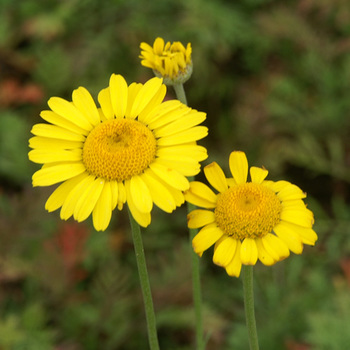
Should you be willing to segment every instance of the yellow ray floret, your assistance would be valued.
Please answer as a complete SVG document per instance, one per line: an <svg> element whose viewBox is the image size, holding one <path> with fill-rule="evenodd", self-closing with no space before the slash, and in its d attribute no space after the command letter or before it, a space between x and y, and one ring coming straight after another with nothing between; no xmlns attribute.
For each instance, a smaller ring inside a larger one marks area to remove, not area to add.
<svg viewBox="0 0 350 350"><path fill-rule="evenodd" d="M58 185L46 202L46 209L51 212L60 208L60 216L64 221L73 216L78 221L86 220L92 213L93 224L96 230L105 230L108 226L115 208L121 210L126 202L136 221L142 226L148 226L151 221L151 212L154 204L169 213L184 202L183 192L189 188L189 182L186 176L193 176L201 170L199 162L207 158L207 153L204 147L197 145L198 141L207 135L207 127L199 126L206 118L205 113L199 112L188 107L176 100L163 102L167 90L161 79L155 77L144 84L133 83L129 85L121 75L111 74L109 85L98 93L99 108L88 91L83 86L73 91L72 102L53 96L48 103L51 110L43 111L40 116L47 122L34 125L31 132L36 135L29 140L29 145L32 149L29 153L29 159L43 166L33 176L33 186L45 186Z"/></svg>
<svg viewBox="0 0 350 350"><path fill-rule="evenodd" d="M314 221L313 213L307 208L302 199L307 196L297 186L285 181L276 182L265 180L268 173L267 169L255 167L248 168L248 163L245 153L236 150L229 156L229 162L232 178L226 178L220 166L214 162L204 167L204 172L208 181L217 192L217 194L206 185L197 181L191 182L189 188L185 193L185 199L189 202L204 209L196 209L188 214L188 228L202 228L192 241L194 250L200 257L210 246L214 245L213 262L218 265L224 267L229 275L239 277L242 265L255 265L258 260L268 266L288 257L291 253L302 254L304 244L314 245L317 239L317 235L312 228ZM247 181L249 172L251 181Z"/></svg>
<svg viewBox="0 0 350 350"><path fill-rule="evenodd" d="M144 42L140 44L141 52L140 59L141 57L141 64L146 67L151 68L157 76L164 78L167 85L178 83L183 83L188 80L192 73L192 61L191 56L192 52L192 48L189 42L186 47L180 42L169 43L169 42L165 43L163 38L157 37L152 46Z"/></svg>

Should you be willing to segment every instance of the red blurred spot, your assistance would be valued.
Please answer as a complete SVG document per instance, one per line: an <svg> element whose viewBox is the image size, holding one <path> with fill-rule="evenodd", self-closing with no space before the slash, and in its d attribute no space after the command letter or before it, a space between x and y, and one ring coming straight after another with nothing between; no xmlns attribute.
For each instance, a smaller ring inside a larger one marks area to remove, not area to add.
<svg viewBox="0 0 350 350"><path fill-rule="evenodd" d="M73 282L77 282L83 280L86 276L86 271L82 268L81 264L83 261L85 254L85 243L89 236L89 231L84 225L73 222L74 223L64 222L61 226L56 236L46 242L45 247L48 251L53 251L59 255L62 259L62 264L70 281Z"/></svg>
<svg viewBox="0 0 350 350"><path fill-rule="evenodd" d="M0 83L0 105L5 106L15 105L30 104L38 104L42 102L44 95L43 91L40 86L33 83L22 84L17 80L12 78L5 80Z"/></svg>
<svg viewBox="0 0 350 350"><path fill-rule="evenodd" d="M311 346L303 343L299 343L295 341L289 340L291 341L287 341L286 346L288 350L311 350Z"/></svg>
<svg viewBox="0 0 350 350"><path fill-rule="evenodd" d="M341 268L345 276L347 282L350 286L350 258L345 258L341 260L340 263Z"/></svg>

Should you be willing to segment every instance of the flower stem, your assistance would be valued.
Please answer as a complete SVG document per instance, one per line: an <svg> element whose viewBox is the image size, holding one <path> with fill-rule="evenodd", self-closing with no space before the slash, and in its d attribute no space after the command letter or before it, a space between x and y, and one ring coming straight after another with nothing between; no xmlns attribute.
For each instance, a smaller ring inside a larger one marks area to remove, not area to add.
<svg viewBox="0 0 350 350"><path fill-rule="evenodd" d="M140 227L133 217L129 209L129 217L130 221L133 240L135 253L137 262L139 276L143 297L146 316L148 333L149 341L149 345L151 350L159 350L159 346L157 333L156 322L151 291L148 274L145 257L143 244L142 240Z"/></svg>
<svg viewBox="0 0 350 350"><path fill-rule="evenodd" d="M174 89L178 100L184 104L187 105L187 100L185 92L183 85L184 84L174 84L173 87Z"/></svg>
<svg viewBox="0 0 350 350"><path fill-rule="evenodd" d="M254 305L253 279L253 266L244 265L242 266L243 272L243 285L244 299L246 322L248 331L250 350L259 350L258 337L257 333L255 316Z"/></svg>
<svg viewBox="0 0 350 350"><path fill-rule="evenodd" d="M189 229L189 240L191 253L192 269L192 280L193 300L195 313L196 335L196 350L204 350L205 348L204 335L202 313L202 305L201 286L199 264L199 258L195 253L192 248L192 241L194 237L199 231L196 229ZM174 84L173 86L178 100L187 106L187 101L186 94L184 89L183 84ZM189 214L192 211L196 208L193 204L187 202L187 210ZM188 180L193 182L194 178L193 177L189 177Z"/></svg>
<svg viewBox="0 0 350 350"><path fill-rule="evenodd" d="M199 264L199 258L192 248L192 241L194 237L199 231L196 229L189 229L189 236L191 253L192 267L192 279L193 299L195 312L196 332L196 350L204 350L205 348L203 324L202 311L202 305L201 286ZM193 205L187 202L187 207L188 213L197 208Z"/></svg>

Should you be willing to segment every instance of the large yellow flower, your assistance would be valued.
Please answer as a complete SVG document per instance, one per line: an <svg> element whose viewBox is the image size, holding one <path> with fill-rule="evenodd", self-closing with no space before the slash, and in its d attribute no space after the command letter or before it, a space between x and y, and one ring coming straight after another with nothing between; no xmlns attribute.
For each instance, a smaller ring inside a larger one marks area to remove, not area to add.
<svg viewBox="0 0 350 350"><path fill-rule="evenodd" d="M249 265L255 265L258 259L265 265L272 265L289 256L291 250L296 254L302 254L303 244L314 245L317 239L317 235L312 228L314 221L313 214L305 205L302 199L307 196L297 186L285 181L274 182L265 180L268 173L266 169L255 167L250 168L251 182L247 182L248 170L248 164L246 156L243 152L237 151L231 153L229 160L229 165L233 178L226 178L223 171L215 161L204 168L205 175L209 183L220 193L216 194L203 183L195 181L190 183L190 189L185 192L185 199L189 202L205 209L197 209L188 214L188 228L202 228L192 241L194 250L200 257L211 246L215 243L213 261L217 265L224 267L229 275L239 277L242 264Z"/></svg>
<svg viewBox="0 0 350 350"><path fill-rule="evenodd" d="M165 43L162 38L158 37L154 42L153 47L144 42L140 44L141 52L140 58L142 59L141 64L146 67L153 69L156 76L164 78L167 85L178 83L183 83L188 80L192 73L192 68L193 70L191 55L192 51L191 44L188 42L186 49L181 42L175 42L171 44L170 42Z"/></svg>
<svg viewBox="0 0 350 350"><path fill-rule="evenodd" d="M199 162L207 158L206 149L196 144L197 140L201 139L207 135L207 127L197 125L207 118L205 113L196 111L175 100L163 102L166 92L166 87L159 78L154 78L143 84L134 83L128 86L123 76L113 74L110 79L109 87L100 91L98 98L101 108L97 108L90 94L85 88L81 87L73 91L72 102L56 97L51 98L48 103L51 110L41 111L41 117L51 124L35 124L31 131L35 136L30 139L29 144L32 149L29 153L29 160L44 165L33 176L33 186L48 186L63 182L54 191L46 202L46 209L50 212L61 207L60 216L65 220L72 216L78 221L83 221L92 213L94 227L98 230L105 230L110 222L112 210L117 206L120 211L126 201L135 220L143 227L150 225L153 203L163 210L170 213L184 202L183 191L190 187L186 176L193 176L201 170Z"/></svg>

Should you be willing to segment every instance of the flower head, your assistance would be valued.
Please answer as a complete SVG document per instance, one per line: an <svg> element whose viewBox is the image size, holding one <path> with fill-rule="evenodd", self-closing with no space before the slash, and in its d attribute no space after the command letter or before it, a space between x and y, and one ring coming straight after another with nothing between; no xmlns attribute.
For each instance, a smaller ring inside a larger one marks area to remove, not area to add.
<svg viewBox="0 0 350 350"><path fill-rule="evenodd" d="M97 108L90 94L85 88L81 87L73 91L72 102L54 96L47 102L51 110L41 111L41 117L50 124L37 124L31 129L34 136L29 141L29 145L32 149L29 153L29 160L44 165L33 176L33 186L48 186L61 183L54 191L46 202L46 209L50 212L61 207L60 216L65 220L72 216L78 221L83 221L92 213L94 226L98 230L105 230L109 224L112 212L117 206L120 211L126 201L134 218L143 227L150 225L153 204L169 213L184 202L183 191L190 187L186 176L193 176L201 170L199 162L207 158L206 149L196 144L197 140L201 139L207 135L207 128L199 125L206 117L205 113L196 111L175 100L163 102L166 92L166 87L159 78L154 78L143 84L132 83L129 87L122 76L113 74L108 87L99 92L98 98L101 108Z"/></svg>
<svg viewBox="0 0 350 350"><path fill-rule="evenodd" d="M272 265L289 256L291 250L296 254L302 254L303 244L314 245L317 239L317 235L312 228L314 221L313 214L305 205L302 199L307 196L297 186L285 181L274 182L265 180L268 173L266 169L255 167L250 167L250 174L251 182L247 182L248 170L248 164L246 156L243 152L237 151L231 153L229 160L229 165L233 178L226 178L222 169L214 161L203 169L208 182L220 193L214 193L207 185L195 181L190 183L190 189L185 192L185 199L189 202L206 209L197 209L188 214L188 227L193 228L202 228L192 241L194 250L199 256L215 243L213 261L217 265L224 267L229 275L239 277L242 264L249 265L255 265L258 259L265 265Z"/></svg>
<svg viewBox="0 0 350 350"><path fill-rule="evenodd" d="M188 42L186 49L181 42L175 42L171 44L170 42L165 43L163 39L158 37L154 42L153 47L144 42L140 44L141 52L140 58L142 59L141 64L146 67L153 69L155 75L159 77L163 77L165 85L181 84L185 82L190 78L193 69L191 55L192 51L191 44Z"/></svg>

